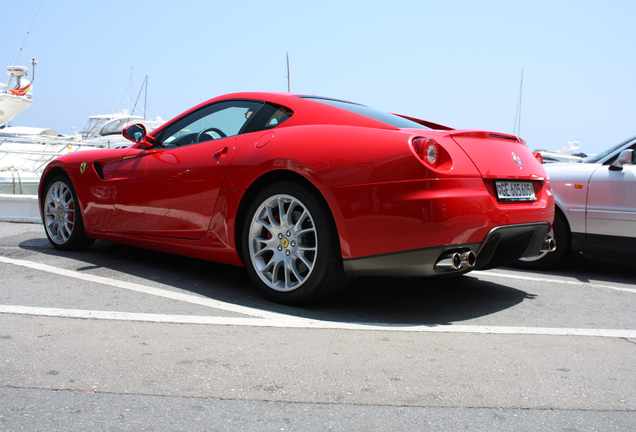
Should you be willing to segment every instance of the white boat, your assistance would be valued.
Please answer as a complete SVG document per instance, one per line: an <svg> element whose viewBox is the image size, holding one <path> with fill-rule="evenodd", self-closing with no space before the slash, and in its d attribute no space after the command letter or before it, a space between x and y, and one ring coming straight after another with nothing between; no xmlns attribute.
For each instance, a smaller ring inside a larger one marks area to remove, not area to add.
<svg viewBox="0 0 636 432"><path fill-rule="evenodd" d="M122 131L126 126L137 123L143 123L149 132L166 122L159 117L154 120L145 120L142 116L132 114L125 110L112 114L90 116L84 129L71 135L58 135L53 129L26 127L0 127L0 134L0 194L16 194L36 195L41 173L49 162L56 157L66 153L91 149L128 147L133 143L123 138ZM7 123L32 103L32 81L27 81L28 68L19 66L10 66L6 69L10 79L6 85L2 84L0 95L0 126ZM37 63L33 59L31 63L33 69ZM17 83L11 88L14 78Z"/></svg>
<svg viewBox="0 0 636 432"><path fill-rule="evenodd" d="M579 146L579 141L570 141L567 146L565 146L557 150L547 150L539 149L534 151L541 154L544 163L570 162L579 163L583 161L588 155L578 152Z"/></svg>
<svg viewBox="0 0 636 432"><path fill-rule="evenodd" d="M37 194L37 188L41 173L49 162L56 157L66 153L93 149L112 148L120 148L129 146L133 143L123 138L122 129L131 124L140 123L145 124L148 131L152 130L166 122L160 118L149 121L140 116L132 115L124 110L120 113L90 116L86 125L82 131L73 135L58 136L53 129L44 128L8 127L0 129L0 194L18 194L33 195Z"/></svg>
<svg viewBox="0 0 636 432"><path fill-rule="evenodd" d="M80 133L82 143L93 145L96 148L115 148L132 145L132 143L121 136L124 128L132 124L141 123L146 126L147 131L151 131L166 122L159 117L154 120L147 120L140 116L129 114L127 110L123 110L114 114L109 114L90 116L88 122L84 128Z"/></svg>
<svg viewBox="0 0 636 432"><path fill-rule="evenodd" d="M0 125L6 124L32 104L32 82L25 78L28 74L28 67L20 66L7 66L7 73L9 78L6 84L0 84ZM34 66L38 63L32 60L30 65ZM15 85L12 84L15 78Z"/></svg>

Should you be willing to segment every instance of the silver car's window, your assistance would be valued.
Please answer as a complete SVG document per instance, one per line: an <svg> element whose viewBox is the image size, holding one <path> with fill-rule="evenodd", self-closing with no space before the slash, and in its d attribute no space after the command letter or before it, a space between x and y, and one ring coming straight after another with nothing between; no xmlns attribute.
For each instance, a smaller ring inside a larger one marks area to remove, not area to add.
<svg viewBox="0 0 636 432"><path fill-rule="evenodd" d="M636 136L635 136L601 153L596 155L591 156L587 158L582 162L587 163L595 163L605 158L622 147L625 146L631 142L636 140Z"/></svg>

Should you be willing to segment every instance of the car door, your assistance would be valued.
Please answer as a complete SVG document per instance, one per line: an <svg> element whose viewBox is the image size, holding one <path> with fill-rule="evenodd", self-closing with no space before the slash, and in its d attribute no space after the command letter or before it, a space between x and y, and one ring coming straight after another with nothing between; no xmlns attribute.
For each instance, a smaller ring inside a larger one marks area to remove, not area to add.
<svg viewBox="0 0 636 432"><path fill-rule="evenodd" d="M260 102L238 100L214 103L190 113L171 124L155 137L155 142L152 149L134 148L127 153L114 175L113 188L114 203L118 220L123 232L148 235L189 239L198 239L203 237L207 231L221 186L234 152L235 136L240 132L252 113L260 107Z"/></svg>
<svg viewBox="0 0 636 432"><path fill-rule="evenodd" d="M625 164L619 169L613 168L610 163L615 159L611 160L598 168L592 175L589 183L586 219L587 235L598 235L618 237L636 237L636 164ZM634 144L631 149L636 147Z"/></svg>

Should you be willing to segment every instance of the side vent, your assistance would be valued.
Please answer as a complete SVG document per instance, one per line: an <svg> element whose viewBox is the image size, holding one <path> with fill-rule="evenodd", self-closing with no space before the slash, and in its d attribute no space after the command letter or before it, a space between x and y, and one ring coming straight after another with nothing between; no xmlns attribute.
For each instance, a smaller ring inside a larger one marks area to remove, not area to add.
<svg viewBox="0 0 636 432"><path fill-rule="evenodd" d="M102 165L97 162L94 162L93 166L95 170L95 171L100 178L100 179L104 180L104 176L103 172Z"/></svg>

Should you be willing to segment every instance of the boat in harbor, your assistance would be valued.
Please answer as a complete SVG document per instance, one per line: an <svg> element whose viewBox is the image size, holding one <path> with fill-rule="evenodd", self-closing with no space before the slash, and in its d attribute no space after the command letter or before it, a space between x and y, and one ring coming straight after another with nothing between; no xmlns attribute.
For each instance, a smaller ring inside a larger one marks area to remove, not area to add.
<svg viewBox="0 0 636 432"><path fill-rule="evenodd" d="M143 123L149 132L166 122L159 117L154 120L147 120L143 117L131 114L125 109L120 112L113 114L107 114L90 116L88 122L84 128L79 134L83 143L92 145L96 148L118 148L130 146L132 143L124 138L122 134L123 129L132 124Z"/></svg>
<svg viewBox="0 0 636 432"><path fill-rule="evenodd" d="M118 113L90 116L86 125L81 131L71 135L57 135L55 131L47 128L7 127L0 129L0 194L36 195L41 173L51 160L60 155L72 152L94 149L119 148L131 146L131 142L123 138L122 131L128 125L139 123L144 124L148 130L152 130L166 122L159 117L154 120L146 120L141 116L130 114L126 109Z"/></svg>
<svg viewBox="0 0 636 432"><path fill-rule="evenodd" d="M9 77L6 84L0 84L0 126L6 124L32 104L33 92L33 81L27 80L28 71L28 67L22 66L17 66L13 65L6 68ZM35 60L31 60L31 64L33 69L37 63Z"/></svg>
<svg viewBox="0 0 636 432"><path fill-rule="evenodd" d="M579 141L570 141L567 146L565 146L557 150L550 150L538 149L534 151L540 154L544 163L570 162L573 163L581 163L588 155L579 151Z"/></svg>

